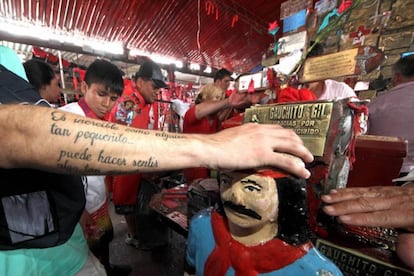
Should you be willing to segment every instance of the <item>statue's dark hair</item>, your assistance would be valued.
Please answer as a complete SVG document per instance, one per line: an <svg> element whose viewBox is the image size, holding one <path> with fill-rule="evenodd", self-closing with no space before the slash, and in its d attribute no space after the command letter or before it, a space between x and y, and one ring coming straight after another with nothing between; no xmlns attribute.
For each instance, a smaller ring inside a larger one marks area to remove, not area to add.
<svg viewBox="0 0 414 276"><path fill-rule="evenodd" d="M306 180L289 176L289 177L275 179L277 187L279 203L278 221L278 232L277 237L290 244L298 245L306 242L310 240L312 232L309 225L309 214L307 198Z"/></svg>

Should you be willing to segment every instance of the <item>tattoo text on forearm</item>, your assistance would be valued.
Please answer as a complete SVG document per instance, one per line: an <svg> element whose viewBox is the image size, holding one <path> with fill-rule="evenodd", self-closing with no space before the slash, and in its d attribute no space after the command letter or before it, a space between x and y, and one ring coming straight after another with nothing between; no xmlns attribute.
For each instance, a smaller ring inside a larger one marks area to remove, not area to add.
<svg viewBox="0 0 414 276"><path fill-rule="evenodd" d="M81 173L86 172L99 174L100 170L98 169L90 168L87 163L83 169L69 163L69 160L83 161L90 162L94 160L91 153L89 152L89 148L86 148L82 151L76 152L61 150L58 157L57 162L58 168L74 173ZM106 135L91 131L82 131L82 130L75 133L74 144L75 144L80 140L88 140L89 145L93 146L95 141L117 142L123 144L133 144L128 141L128 138L123 136L123 134L117 135ZM126 158L113 156L106 154L104 150L100 150L95 161L99 163L108 165L112 167L126 167L129 165ZM98 122L76 118L73 123L88 125L93 125L97 127L114 130L118 130L118 125L107 122ZM155 157L152 156L145 160L133 160L131 166L137 168L154 168L158 167L158 162ZM57 123L52 123L51 128L51 134L54 135L70 137L72 133L70 130L63 127L59 127ZM64 113L54 111L52 114L52 120L56 122L59 121L66 121L66 117ZM146 130L129 128L127 131L147 135L151 133ZM180 138L179 135L157 135L163 137L163 140L167 140L167 138ZM115 168L113 171L117 171Z"/></svg>

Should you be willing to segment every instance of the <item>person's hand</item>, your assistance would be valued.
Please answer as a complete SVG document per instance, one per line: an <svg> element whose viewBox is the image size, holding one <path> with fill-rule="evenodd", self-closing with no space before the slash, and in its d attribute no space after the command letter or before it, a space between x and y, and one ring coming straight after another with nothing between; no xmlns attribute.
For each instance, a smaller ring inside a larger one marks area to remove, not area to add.
<svg viewBox="0 0 414 276"><path fill-rule="evenodd" d="M259 91L261 92L247 93L247 98L250 104L252 105L259 104L261 99L263 98L264 94L264 92L263 91Z"/></svg>
<svg viewBox="0 0 414 276"><path fill-rule="evenodd" d="M87 238L91 237L93 233L92 234L91 228L93 224L93 221L89 213L85 210L84 210L80 218L79 222L85 236Z"/></svg>
<svg viewBox="0 0 414 276"><path fill-rule="evenodd" d="M245 108L251 105L251 104L248 99L247 94L248 93L241 93L237 91L235 91L229 96L228 100L231 107L236 108Z"/></svg>
<svg viewBox="0 0 414 276"><path fill-rule="evenodd" d="M327 195L322 195L322 201L330 205L324 206L324 212L332 216L338 216L338 220L345 224L360 226L377 227L382 227L403 228L409 231L414 231L414 185L408 185L403 187L397 186L383 186L364 188L346 188L333 190Z"/></svg>
<svg viewBox="0 0 414 276"><path fill-rule="evenodd" d="M210 136L206 143L205 154L208 154L209 164L205 167L215 167L214 164L220 164L219 169L241 169L267 166L271 166L279 168L303 178L308 178L311 174L305 167L304 162L311 162L313 157L309 150L305 147L302 140L293 130L284 128L278 125L248 123L238 127L229 128ZM300 158L292 157L296 156Z"/></svg>
<svg viewBox="0 0 414 276"><path fill-rule="evenodd" d="M102 228L96 225L90 214L85 210L82 214L79 222L81 226L85 236L85 238L90 239L99 239L105 234L105 230Z"/></svg>

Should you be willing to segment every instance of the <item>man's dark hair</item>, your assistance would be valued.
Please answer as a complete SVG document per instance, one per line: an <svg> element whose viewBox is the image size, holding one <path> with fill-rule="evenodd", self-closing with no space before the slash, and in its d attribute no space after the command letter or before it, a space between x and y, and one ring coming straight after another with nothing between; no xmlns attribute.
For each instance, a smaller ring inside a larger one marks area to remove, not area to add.
<svg viewBox="0 0 414 276"><path fill-rule="evenodd" d="M47 63L41 60L37 59L32 59L23 63L23 64L29 83L32 84L37 90L41 89L42 86L51 84L51 81L54 79L56 75L54 71L51 66Z"/></svg>
<svg viewBox="0 0 414 276"><path fill-rule="evenodd" d="M408 55L410 56L403 57L398 60L394 65L393 67L393 71L394 73L398 73L405 77L409 78L410 77L414 77L414 55Z"/></svg>
<svg viewBox="0 0 414 276"><path fill-rule="evenodd" d="M311 51L307 54L307 57L313 57L322 55L324 51L323 47L320 43L316 43L313 41L311 41L309 47L312 47Z"/></svg>
<svg viewBox="0 0 414 276"><path fill-rule="evenodd" d="M124 86L122 74L118 67L108 61L101 59L96 59L87 69L84 80L88 86L94 83L99 84L103 84L108 89L114 92L119 96L123 93Z"/></svg>
<svg viewBox="0 0 414 276"><path fill-rule="evenodd" d="M226 69L223 68L219 70L215 73L214 78L214 83L217 80L221 80L225 78L227 76L231 78L232 73Z"/></svg>

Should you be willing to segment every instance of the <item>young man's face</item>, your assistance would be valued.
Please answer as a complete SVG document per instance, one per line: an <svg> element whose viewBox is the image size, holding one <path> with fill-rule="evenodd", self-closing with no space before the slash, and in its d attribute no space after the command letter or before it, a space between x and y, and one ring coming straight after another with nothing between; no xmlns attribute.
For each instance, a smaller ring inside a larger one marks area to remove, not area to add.
<svg viewBox="0 0 414 276"><path fill-rule="evenodd" d="M116 102L119 97L117 94L112 92L107 89L105 85L101 84L94 83L89 86L84 82L82 82L82 91L84 95L85 101L89 107L99 118L103 118L105 115L111 111Z"/></svg>
<svg viewBox="0 0 414 276"><path fill-rule="evenodd" d="M228 76L226 76L222 79L216 80L215 84L223 90L223 92L226 92L230 84L231 80L232 79Z"/></svg>
<svg viewBox="0 0 414 276"><path fill-rule="evenodd" d="M271 177L265 176L258 174L250 174L239 172L222 172L220 175L220 193L225 213L230 223L232 223L242 228L252 228L257 229L271 223L276 223L278 212L278 204L279 204L275 180Z"/></svg>

